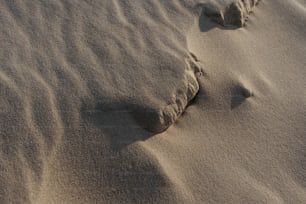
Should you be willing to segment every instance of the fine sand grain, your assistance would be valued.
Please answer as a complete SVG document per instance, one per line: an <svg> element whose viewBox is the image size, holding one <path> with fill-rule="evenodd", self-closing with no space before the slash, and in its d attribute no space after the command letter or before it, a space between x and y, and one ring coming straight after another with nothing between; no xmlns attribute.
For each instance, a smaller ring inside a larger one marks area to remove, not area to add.
<svg viewBox="0 0 306 204"><path fill-rule="evenodd" d="M236 204L240 203L295 204L306 203L306 13L306 4L304 0L146 0L0 0L0 7L0 168L0 203L71 204L79 203L124 204L145 203Z"/></svg>

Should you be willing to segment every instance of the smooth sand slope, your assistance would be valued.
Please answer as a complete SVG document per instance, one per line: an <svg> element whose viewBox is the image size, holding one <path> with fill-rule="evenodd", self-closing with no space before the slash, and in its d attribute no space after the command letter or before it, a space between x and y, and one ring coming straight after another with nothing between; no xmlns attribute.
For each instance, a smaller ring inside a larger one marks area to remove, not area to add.
<svg viewBox="0 0 306 204"><path fill-rule="evenodd" d="M64 203L115 203L186 203L195 204L212 203L216 204L259 203L277 204L281 203L306 204L306 4L305 0L153 0L53 0L0 0L0 203Z"/></svg>

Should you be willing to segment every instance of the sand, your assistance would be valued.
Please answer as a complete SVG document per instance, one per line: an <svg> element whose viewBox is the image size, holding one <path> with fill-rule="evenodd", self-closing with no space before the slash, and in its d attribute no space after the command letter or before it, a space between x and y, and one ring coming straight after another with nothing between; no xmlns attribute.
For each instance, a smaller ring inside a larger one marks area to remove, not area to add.
<svg viewBox="0 0 306 204"><path fill-rule="evenodd" d="M64 203L119 203L188 203L192 204L283 203L306 203L306 27L306 0L275 1L267 0L158 0L151 1L133 0L53 0L1 0L0 5L0 146L0 203Z"/></svg>

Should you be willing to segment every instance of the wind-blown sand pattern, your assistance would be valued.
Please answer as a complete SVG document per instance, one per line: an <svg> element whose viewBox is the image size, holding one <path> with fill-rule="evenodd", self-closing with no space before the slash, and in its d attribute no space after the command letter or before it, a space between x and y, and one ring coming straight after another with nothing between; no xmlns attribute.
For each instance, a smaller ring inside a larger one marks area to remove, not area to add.
<svg viewBox="0 0 306 204"><path fill-rule="evenodd" d="M156 0L152 1L120 0L73 0L56 0L52 1L36 0L1 0L0 5L0 94L0 203L115 203L234 203L306 203L306 128L305 61L306 45L306 5L304 0L281 1L221 0Z"/></svg>

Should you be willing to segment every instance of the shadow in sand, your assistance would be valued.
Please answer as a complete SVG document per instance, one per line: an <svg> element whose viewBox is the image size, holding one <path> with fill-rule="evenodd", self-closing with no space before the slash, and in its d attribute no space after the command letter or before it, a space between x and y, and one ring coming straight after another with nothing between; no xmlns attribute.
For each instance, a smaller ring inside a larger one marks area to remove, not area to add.
<svg viewBox="0 0 306 204"><path fill-rule="evenodd" d="M99 103L93 106L83 104L81 112L82 114L82 119L96 126L106 138L114 150L120 150L129 145L138 141L144 141L157 134L148 131L139 124L135 119L135 107L124 107L121 105L108 105ZM142 112L141 111L140 107L138 111Z"/></svg>
<svg viewBox="0 0 306 204"><path fill-rule="evenodd" d="M201 32L207 32L215 28L225 30L235 30L240 28L236 26L228 25L224 26L217 23L213 21L209 18L208 18L203 12L199 18L199 27Z"/></svg>
<svg viewBox="0 0 306 204"><path fill-rule="evenodd" d="M144 107L138 104L133 104L126 101L119 104L112 103L111 105L108 104L98 103L94 105L83 103L81 110L81 116L85 123L89 123L94 125L100 131L103 136L111 146L113 150L120 150L136 142L140 141L144 141L160 133L158 132L149 132L150 128L156 124L157 117L156 112L152 107L146 106ZM194 99L190 101L186 108L190 106L194 105L199 102L196 96ZM204 91L199 92L202 96L206 95ZM183 117L184 113L179 117Z"/></svg>
<svg viewBox="0 0 306 204"><path fill-rule="evenodd" d="M231 102L231 109L234 109L241 105L246 99L245 97L241 96L237 95L239 96L236 96L232 97Z"/></svg>
<svg viewBox="0 0 306 204"><path fill-rule="evenodd" d="M246 88L242 86L236 86L232 91L231 108L232 109L234 109L241 105L243 103L250 97L254 96L254 95L251 91Z"/></svg>
<svg viewBox="0 0 306 204"><path fill-rule="evenodd" d="M216 28L224 30L235 30L240 28L239 26L231 25L223 25L223 22L221 22L221 16L220 11L213 7L209 4L199 4L195 7L197 8L201 11L198 24L201 32L207 32L211 30L212 29Z"/></svg>

